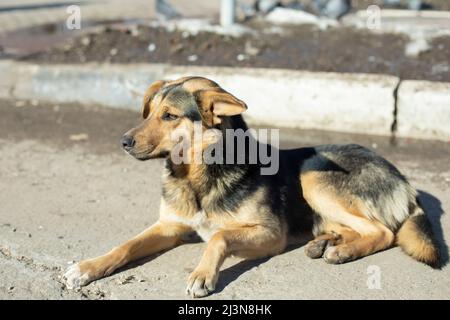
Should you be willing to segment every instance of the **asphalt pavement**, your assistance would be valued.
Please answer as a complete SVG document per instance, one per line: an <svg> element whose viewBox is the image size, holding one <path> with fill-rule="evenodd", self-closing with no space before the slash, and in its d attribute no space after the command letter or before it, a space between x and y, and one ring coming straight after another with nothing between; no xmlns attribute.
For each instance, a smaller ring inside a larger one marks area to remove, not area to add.
<svg viewBox="0 0 450 320"><path fill-rule="evenodd" d="M157 219L160 195L162 160L139 162L122 152L119 145L120 135L141 120L139 114L126 110L74 105L51 105L38 101L18 101L2 100L0 107L0 299L183 299L187 277L197 264L205 247L204 243L191 243L133 264L76 292L66 290L58 279L71 262L102 254L143 230ZM232 258L227 260L220 274L217 292L206 299L450 299L450 267L444 266L442 270L434 270L413 260L396 247L344 265L330 265L321 260L309 260L301 247L291 249L280 255L269 259L247 262ZM450 236L450 218L443 213L450 210L450 145L442 142L410 140L399 140L393 145L389 138L315 131L281 130L282 146L288 147L335 143L360 143L374 149L398 166L401 170L420 191L421 197L442 248L444 261L448 260L448 249L446 242Z"/></svg>

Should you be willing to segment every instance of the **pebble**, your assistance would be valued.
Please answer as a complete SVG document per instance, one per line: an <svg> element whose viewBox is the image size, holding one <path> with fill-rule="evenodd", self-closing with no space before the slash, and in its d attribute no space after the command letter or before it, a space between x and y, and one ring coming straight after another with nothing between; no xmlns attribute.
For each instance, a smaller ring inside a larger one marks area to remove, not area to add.
<svg viewBox="0 0 450 320"><path fill-rule="evenodd" d="M194 54L195 55L191 55L187 57L187 60L190 62L194 62L198 60L198 56Z"/></svg>
<svg viewBox="0 0 450 320"><path fill-rule="evenodd" d="M246 60L247 56L243 54L238 54L236 57L236 58L238 61L242 61Z"/></svg>
<svg viewBox="0 0 450 320"><path fill-rule="evenodd" d="M133 281L134 279L135 281L135 276L132 275L125 278L121 279L118 280L118 284L122 285L127 284Z"/></svg>
<svg viewBox="0 0 450 320"><path fill-rule="evenodd" d="M81 40L82 45L87 46L89 46L91 42L91 41L90 37L83 37Z"/></svg>
<svg viewBox="0 0 450 320"><path fill-rule="evenodd" d="M150 43L148 47L148 51L150 52L154 52L156 49L156 45L154 43Z"/></svg>
<svg viewBox="0 0 450 320"><path fill-rule="evenodd" d="M73 141L85 141L89 139L89 138L88 134L84 133L79 133L81 134L74 134L70 135L70 140Z"/></svg>
<svg viewBox="0 0 450 320"><path fill-rule="evenodd" d="M116 56L118 52L118 49L116 48L112 48L110 51L110 55L112 56Z"/></svg>

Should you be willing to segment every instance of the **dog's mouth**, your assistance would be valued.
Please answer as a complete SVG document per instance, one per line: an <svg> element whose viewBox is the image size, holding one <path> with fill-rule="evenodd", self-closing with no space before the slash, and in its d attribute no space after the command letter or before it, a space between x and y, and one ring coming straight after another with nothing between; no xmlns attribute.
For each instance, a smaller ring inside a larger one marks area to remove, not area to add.
<svg viewBox="0 0 450 320"><path fill-rule="evenodd" d="M170 152L155 150L157 149L152 147L147 149L142 150L131 148L124 147L125 152L137 159L137 160L144 161L152 159L160 158L164 158L168 156Z"/></svg>

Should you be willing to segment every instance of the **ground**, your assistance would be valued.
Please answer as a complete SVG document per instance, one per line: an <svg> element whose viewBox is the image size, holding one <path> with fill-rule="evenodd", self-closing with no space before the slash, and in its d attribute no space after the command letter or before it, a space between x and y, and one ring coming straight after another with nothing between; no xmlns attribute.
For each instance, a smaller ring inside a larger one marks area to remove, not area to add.
<svg viewBox="0 0 450 320"><path fill-rule="evenodd" d="M329 72L389 74L405 79L417 79L435 81L450 81L450 63L447 55L450 50L450 36L444 36L433 39L430 43L431 49L413 58L405 55L405 46L410 41L407 36L400 34L374 33L368 30L349 27L332 28L325 31L309 25L291 27L284 27L282 35L262 32L273 27L255 23L251 26L257 35L243 35L237 38L204 31L194 36L182 31L168 31L164 28L119 24L105 27L91 33L87 30L83 30L83 35L64 42L50 49L20 59L37 63L84 63L88 62L111 63L167 63L177 65L193 65L262 68L277 68ZM24 31L10 35L9 41L35 38L39 33L57 38L65 34L53 29L47 33L42 30L38 32L36 28L26 36ZM45 41L40 41L41 46L45 47ZM24 46L30 43L21 41Z"/></svg>
<svg viewBox="0 0 450 320"><path fill-rule="evenodd" d="M58 279L71 262L102 254L141 231L156 220L159 205L161 160L139 162L122 152L118 142L121 134L140 121L138 114L130 111L89 106L85 107L74 105L56 106L37 101L0 101L0 299L98 299L183 299L187 277L197 264L205 247L205 243L191 243L139 262L104 279L95 282L77 292L67 291ZM309 260L300 246L270 259L248 262L232 259L227 260L220 275L217 291L208 299L385 299L444 299L450 297L450 269L447 265L441 270L434 270L413 260L395 248L343 265L328 265L322 260ZM450 163L450 148L448 144L429 141L400 140L394 145L386 138L309 131L281 130L282 145L291 147L315 144L356 142L375 149L398 166L421 192L421 196L442 248L444 261L448 261L448 248L444 242L450 238L450 219L444 212L450 210ZM369 289L367 283L373 270L380 270L380 289Z"/></svg>

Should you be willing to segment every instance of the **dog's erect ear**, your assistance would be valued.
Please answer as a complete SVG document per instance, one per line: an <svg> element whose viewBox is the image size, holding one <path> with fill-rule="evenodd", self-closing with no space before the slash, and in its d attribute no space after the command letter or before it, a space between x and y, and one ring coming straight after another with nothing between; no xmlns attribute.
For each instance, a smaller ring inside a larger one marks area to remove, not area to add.
<svg viewBox="0 0 450 320"><path fill-rule="evenodd" d="M198 94L204 119L209 125L213 126L221 123L220 116L231 116L238 115L244 112L247 108L246 104L231 94L223 90L218 88L219 89L206 90L200 91Z"/></svg>
<svg viewBox="0 0 450 320"><path fill-rule="evenodd" d="M158 91L163 87L166 82L161 80L155 82L149 86L144 95L142 110L142 115L144 119L146 119L150 113L150 105L152 100Z"/></svg>

